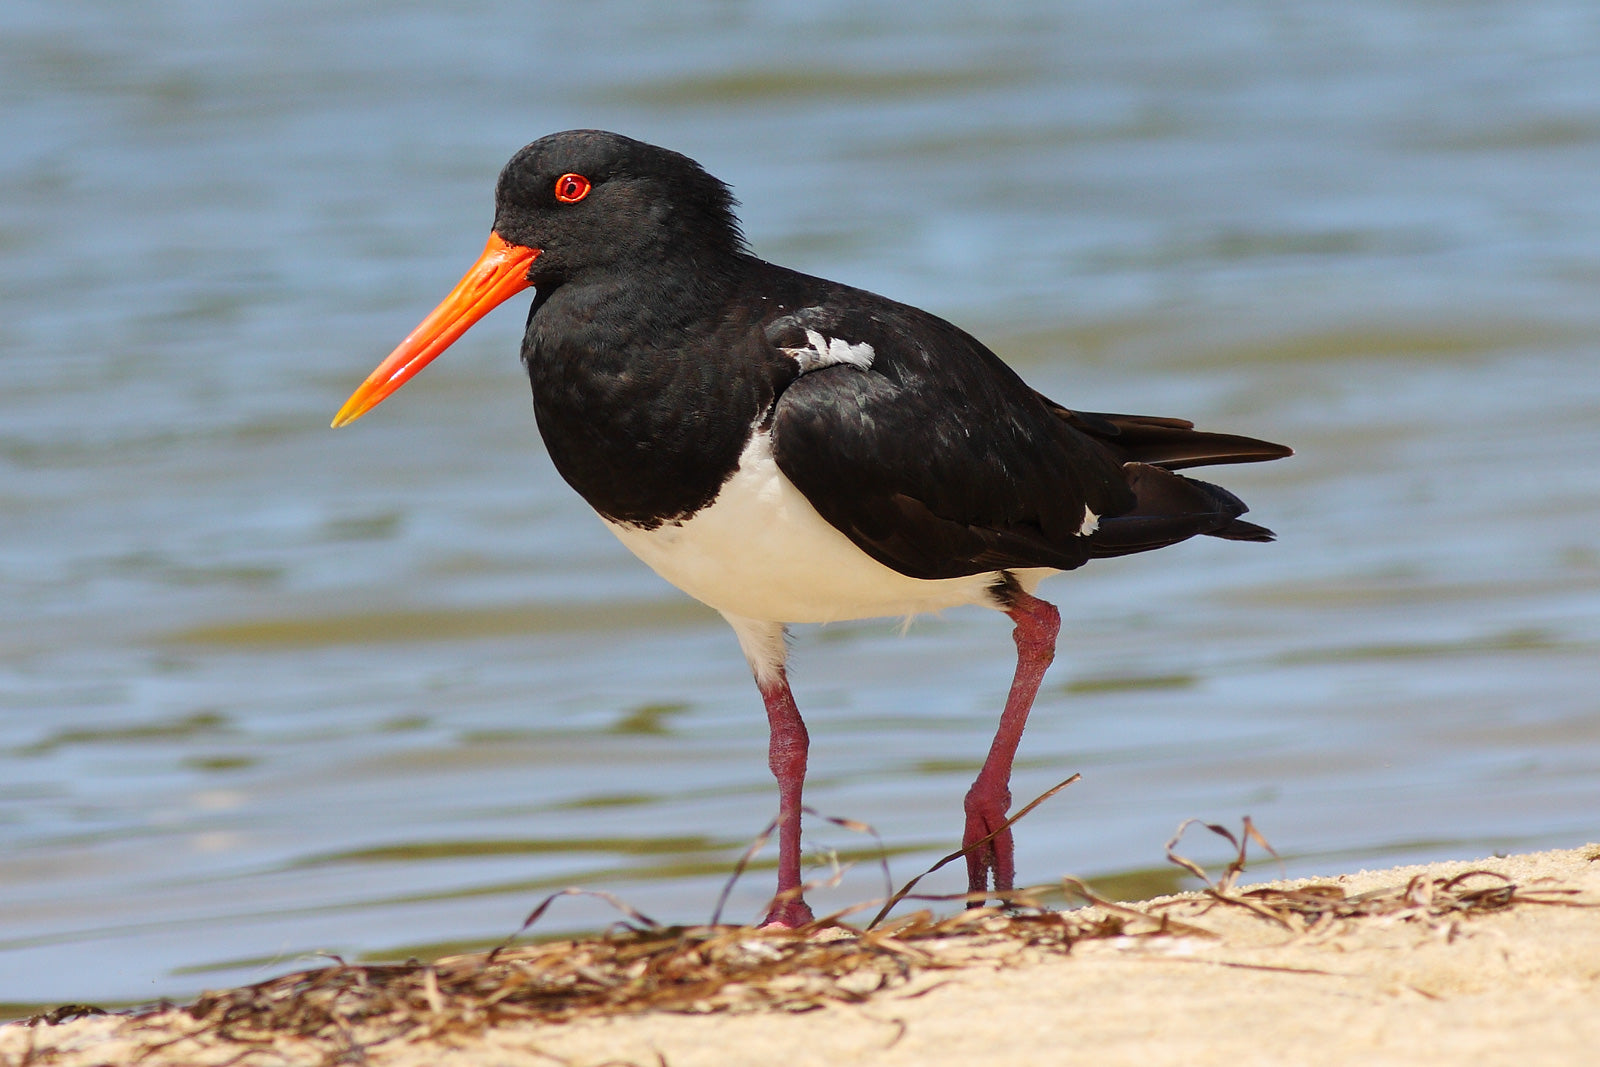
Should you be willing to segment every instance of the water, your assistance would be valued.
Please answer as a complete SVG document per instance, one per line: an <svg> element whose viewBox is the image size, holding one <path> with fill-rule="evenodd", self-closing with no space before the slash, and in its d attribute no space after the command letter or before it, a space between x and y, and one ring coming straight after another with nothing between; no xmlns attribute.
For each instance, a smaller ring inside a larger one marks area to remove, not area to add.
<svg viewBox="0 0 1600 1067"><path fill-rule="evenodd" d="M1038 883L1068 872L1138 889L1165 886L1160 846L1181 818L1256 819L1296 873L1593 841L1600 802L1600 373L1600 14L1581 0L1505 5L1371 2L928 5L703 3L669 5L113 4L13 1L0 25L0 1002L134 1001L266 977L330 953L398 957L497 941L549 891L574 883L611 891L664 922L705 920L731 864L774 809L759 703L730 633L625 555L542 458L515 352L522 311L501 310L372 417L335 434L326 423L353 386L451 285L483 244L496 169L524 141L572 125L607 126L688 152L734 185L758 252L941 312L979 333L1048 394L1082 408L1173 414L1295 445L1293 461L1216 472L1282 537L1276 546L1201 543L1096 566L1045 585L1068 618L1016 775L1020 800L1079 770L1086 777L1019 827L1020 878ZM815 739L810 801L824 813L872 822L902 880L954 847L963 792L990 735L1011 667L1005 620L980 612L800 631L795 686ZM822 907L880 893L874 839L813 819L809 843L856 862ZM562 901L540 930L595 929L616 916L599 900ZM763 868L740 883L728 915L757 916L772 874Z"/></svg>

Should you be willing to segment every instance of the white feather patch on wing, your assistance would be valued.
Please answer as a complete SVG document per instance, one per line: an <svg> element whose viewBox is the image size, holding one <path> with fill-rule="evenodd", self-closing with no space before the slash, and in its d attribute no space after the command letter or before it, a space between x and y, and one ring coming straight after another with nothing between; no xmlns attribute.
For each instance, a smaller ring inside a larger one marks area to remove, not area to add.
<svg viewBox="0 0 1600 1067"><path fill-rule="evenodd" d="M1085 505L1083 523L1077 532L1077 536L1084 537L1090 536L1097 531L1100 517Z"/></svg>
<svg viewBox="0 0 1600 1067"><path fill-rule="evenodd" d="M839 338L829 338L816 329L806 328L808 346L800 348L781 348L780 350L796 360L803 374L829 366L843 364L854 366L862 370L870 369L876 353L870 344L863 342L849 342Z"/></svg>

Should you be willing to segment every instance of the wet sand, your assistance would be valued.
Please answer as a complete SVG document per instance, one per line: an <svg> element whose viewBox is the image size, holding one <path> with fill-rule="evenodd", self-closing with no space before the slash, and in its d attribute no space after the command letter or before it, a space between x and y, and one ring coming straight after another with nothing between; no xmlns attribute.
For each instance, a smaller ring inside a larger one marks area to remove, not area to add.
<svg viewBox="0 0 1600 1067"><path fill-rule="evenodd" d="M690 951L682 935L637 946L534 946L508 973L524 984L587 952L561 982L596 981L597 997L562 1000L557 1022L511 1019L532 1001L506 997L495 1025L495 996L516 983L487 973L481 955L414 968L346 968L200 999L201 1008L0 1027L0 1063L84 1067L94 1064L160 1065L369 1063L379 1067L629 1063L700 1067L767 1062L797 1067L858 1063L913 1065L1090 1062L1097 1064L1405 1063L1590 1064L1600 1043L1600 845L1580 849L1391 869L1203 892L1053 916L915 919L888 934L839 934L806 940L749 931L702 931ZM319 996L335 1021L298 1034L281 1020L324 1018L307 1009Z"/></svg>

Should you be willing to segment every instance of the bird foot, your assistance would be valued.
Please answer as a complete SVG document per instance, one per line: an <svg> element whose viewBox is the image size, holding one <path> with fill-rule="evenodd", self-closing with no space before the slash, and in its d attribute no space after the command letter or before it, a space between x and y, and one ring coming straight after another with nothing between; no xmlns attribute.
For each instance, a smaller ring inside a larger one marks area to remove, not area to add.
<svg viewBox="0 0 1600 1067"><path fill-rule="evenodd" d="M1012 832L1008 827L986 841L983 840L1004 824L1010 799L1008 791L998 795L991 795L976 788L967 797L967 815L963 839L971 893L987 893L991 884L996 892L1007 892L1013 887L1014 871L1014 850ZM983 899L969 900L969 907L983 906Z"/></svg>
<svg viewBox="0 0 1600 1067"><path fill-rule="evenodd" d="M803 900L797 898L777 902L772 907L762 924L762 929L796 929L811 923L814 919L811 909Z"/></svg>

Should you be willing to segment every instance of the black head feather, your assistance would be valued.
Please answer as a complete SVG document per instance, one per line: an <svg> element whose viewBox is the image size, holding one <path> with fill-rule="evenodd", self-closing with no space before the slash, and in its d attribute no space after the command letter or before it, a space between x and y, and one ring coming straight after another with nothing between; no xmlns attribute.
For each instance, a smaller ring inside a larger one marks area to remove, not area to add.
<svg viewBox="0 0 1600 1067"><path fill-rule="evenodd" d="M637 264L665 259L721 260L746 248L729 188L685 155L613 133L595 130L572 130L546 136L522 148L503 169L497 185L495 231L508 242L542 250L529 275L536 281L571 278L588 267L606 267L625 260ZM592 184L589 193L578 203L563 203L555 197L556 182L565 174L580 174Z"/></svg>

